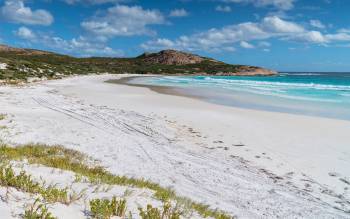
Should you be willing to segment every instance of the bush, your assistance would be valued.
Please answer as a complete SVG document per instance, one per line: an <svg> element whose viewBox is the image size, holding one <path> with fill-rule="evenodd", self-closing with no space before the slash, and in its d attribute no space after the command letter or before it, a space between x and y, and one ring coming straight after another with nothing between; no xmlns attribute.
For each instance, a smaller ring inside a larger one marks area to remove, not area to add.
<svg viewBox="0 0 350 219"><path fill-rule="evenodd" d="M114 216L124 217L126 212L126 201L125 199L119 200L117 201L116 197L113 197L112 200L104 199L95 199L90 201L90 210L93 217L97 219L108 219Z"/></svg>
<svg viewBox="0 0 350 219"><path fill-rule="evenodd" d="M60 202L66 204L70 203L69 197L67 189L63 189L57 188L53 186L45 187L37 182L33 181L31 175L27 175L25 171L21 171L20 174L16 175L12 167L13 166L8 166L0 165L0 186L11 187L15 188L20 191L35 194L40 194L46 201L51 202Z"/></svg>
<svg viewBox="0 0 350 219"><path fill-rule="evenodd" d="M153 208L152 205L147 205L147 207L144 211L142 208L139 208L139 214L142 219L180 219L180 217L181 213L175 208L172 208L170 203L168 202L163 205L163 209Z"/></svg>

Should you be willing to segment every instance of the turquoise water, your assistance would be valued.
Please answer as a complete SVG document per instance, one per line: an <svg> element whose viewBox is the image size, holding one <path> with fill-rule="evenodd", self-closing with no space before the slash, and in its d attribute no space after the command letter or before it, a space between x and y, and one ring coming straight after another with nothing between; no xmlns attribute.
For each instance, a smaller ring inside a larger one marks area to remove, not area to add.
<svg viewBox="0 0 350 219"><path fill-rule="evenodd" d="M194 77L173 76L137 78L132 83L169 86L179 88L184 92L189 92L208 101L225 105L267 110L327 117L350 120L350 73L281 73L277 76L267 77L218 76L192 76Z"/></svg>

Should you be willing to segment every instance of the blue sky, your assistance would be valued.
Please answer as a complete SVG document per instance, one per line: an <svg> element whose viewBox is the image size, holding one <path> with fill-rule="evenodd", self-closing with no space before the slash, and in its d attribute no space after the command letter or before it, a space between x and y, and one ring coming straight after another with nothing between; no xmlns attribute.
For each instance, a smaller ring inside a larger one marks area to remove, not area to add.
<svg viewBox="0 0 350 219"><path fill-rule="evenodd" d="M35 0L0 0L0 43L21 47L27 47L52 51L77 56L134 56L146 51L156 51L169 48L188 51L194 53L212 57L230 63L255 65L262 66L282 71L350 71L350 12L350 1L343 0L189 0Z"/></svg>

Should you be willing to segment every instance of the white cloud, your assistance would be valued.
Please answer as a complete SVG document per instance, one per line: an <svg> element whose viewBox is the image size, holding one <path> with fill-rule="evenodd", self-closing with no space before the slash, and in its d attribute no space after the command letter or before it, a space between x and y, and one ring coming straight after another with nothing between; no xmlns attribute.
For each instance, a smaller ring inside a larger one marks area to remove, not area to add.
<svg viewBox="0 0 350 219"><path fill-rule="evenodd" d="M56 36L53 36L41 33L35 34L31 29L24 27L20 27L14 34L30 43L38 44L57 51L79 56L122 56L124 55L123 51L119 50L115 50L108 46L100 42L95 41L91 41L90 39L80 36L78 38L74 38L70 40L66 40Z"/></svg>
<svg viewBox="0 0 350 219"><path fill-rule="evenodd" d="M66 3L71 4L90 4L95 5L99 4L112 3L117 3L126 2L129 0L64 0Z"/></svg>
<svg viewBox="0 0 350 219"><path fill-rule="evenodd" d="M254 48L250 41L258 41L256 45L259 47L269 47L270 43L263 41L272 38L288 41L292 41L324 45L336 42L350 42L350 34L346 33L324 34L318 31L306 29L300 24L282 19L276 16L269 16L264 18L259 22L248 22L232 25L225 26L219 29L213 28L206 31L187 36L182 36L174 40L167 39L153 40L144 43L140 46L146 50L155 50L164 49L169 47L181 50L194 51L200 50L203 51L223 51L226 47L231 46L237 43L244 48Z"/></svg>
<svg viewBox="0 0 350 219"><path fill-rule="evenodd" d="M160 39L156 39L154 43L160 47L168 48L170 49L176 46L174 42L168 39L162 38L158 38Z"/></svg>
<svg viewBox="0 0 350 219"><path fill-rule="evenodd" d="M262 41L258 43L258 46L261 47L270 47L271 45L271 43L264 41Z"/></svg>
<svg viewBox="0 0 350 219"><path fill-rule="evenodd" d="M133 6L117 5L107 9L107 11L99 14L93 17L88 20L81 23L81 25L85 30L98 36L109 37L122 36L145 35L151 35L156 33L149 28L148 29L148 25L159 24L163 24L165 20L162 14L157 10L145 10L139 6Z"/></svg>
<svg viewBox="0 0 350 219"><path fill-rule="evenodd" d="M225 6L220 5L216 6L215 10L221 12L226 12L227 13L232 11L231 7L227 5Z"/></svg>
<svg viewBox="0 0 350 219"><path fill-rule="evenodd" d="M326 27L321 21L317 20L310 20L310 25L317 28L322 29L324 29Z"/></svg>
<svg viewBox="0 0 350 219"><path fill-rule="evenodd" d="M343 33L330 34L326 34L325 37L328 41L350 41L350 34L348 33L343 32Z"/></svg>
<svg viewBox="0 0 350 219"><path fill-rule="evenodd" d="M289 10L293 8L294 6L294 2L297 0L222 0L220 1L229 2L238 3L251 4L255 5L257 7L262 7L271 6L279 10Z"/></svg>
<svg viewBox="0 0 350 219"><path fill-rule="evenodd" d="M350 33L350 29L346 28L342 28L340 29L336 32L343 33Z"/></svg>
<svg viewBox="0 0 350 219"><path fill-rule="evenodd" d="M19 37L23 39L30 40L34 40L36 39L36 35L33 31L26 27L20 27L16 32L15 30L15 34Z"/></svg>
<svg viewBox="0 0 350 219"><path fill-rule="evenodd" d="M236 51L235 47L229 46L225 47L221 50L223 50L228 52L232 52Z"/></svg>
<svg viewBox="0 0 350 219"><path fill-rule="evenodd" d="M272 16L270 17L266 17L264 18L262 23L263 29L264 29L270 32L283 33L299 33L304 32L304 28L301 26L293 22L286 21L276 16Z"/></svg>
<svg viewBox="0 0 350 219"><path fill-rule="evenodd" d="M39 42L43 42L47 47L55 49L59 51L61 51L74 55L86 57L91 56L122 56L124 55L123 51L119 50L115 50L110 47L103 44L97 42L91 41L88 39L81 36L77 37L79 38L74 38L70 40L65 40L59 37L53 37L46 35L41 38Z"/></svg>
<svg viewBox="0 0 350 219"><path fill-rule="evenodd" d="M251 49L255 48L255 46L245 41L241 41L240 44L241 47L247 49Z"/></svg>
<svg viewBox="0 0 350 219"><path fill-rule="evenodd" d="M323 35L321 32L317 31L307 31L309 32L305 32L294 35L289 35L291 36L286 37L287 39L299 41L311 43L318 43L322 44L323 43L327 43L327 39Z"/></svg>
<svg viewBox="0 0 350 219"><path fill-rule="evenodd" d="M23 1L21 0L6 0L4 6L1 7L0 12L1 17L10 22L31 25L47 25L45 26L52 24L54 20L53 16L47 11L42 9L33 10L30 8L25 6Z"/></svg>
<svg viewBox="0 0 350 219"><path fill-rule="evenodd" d="M175 9L170 12L169 16L172 17L185 17L189 15L189 14L186 10L182 8L183 9Z"/></svg>

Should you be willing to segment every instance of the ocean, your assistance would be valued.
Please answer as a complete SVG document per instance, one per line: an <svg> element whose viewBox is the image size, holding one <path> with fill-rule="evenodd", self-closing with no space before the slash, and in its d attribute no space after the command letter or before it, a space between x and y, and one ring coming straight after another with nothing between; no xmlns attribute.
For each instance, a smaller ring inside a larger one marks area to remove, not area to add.
<svg viewBox="0 0 350 219"><path fill-rule="evenodd" d="M134 79L131 83L174 87L179 92L187 93L213 103L231 106L262 110L274 111L325 117L340 119L350 120L350 73L282 73L276 76L263 77L229 76L170 76L148 77L142 77Z"/></svg>

